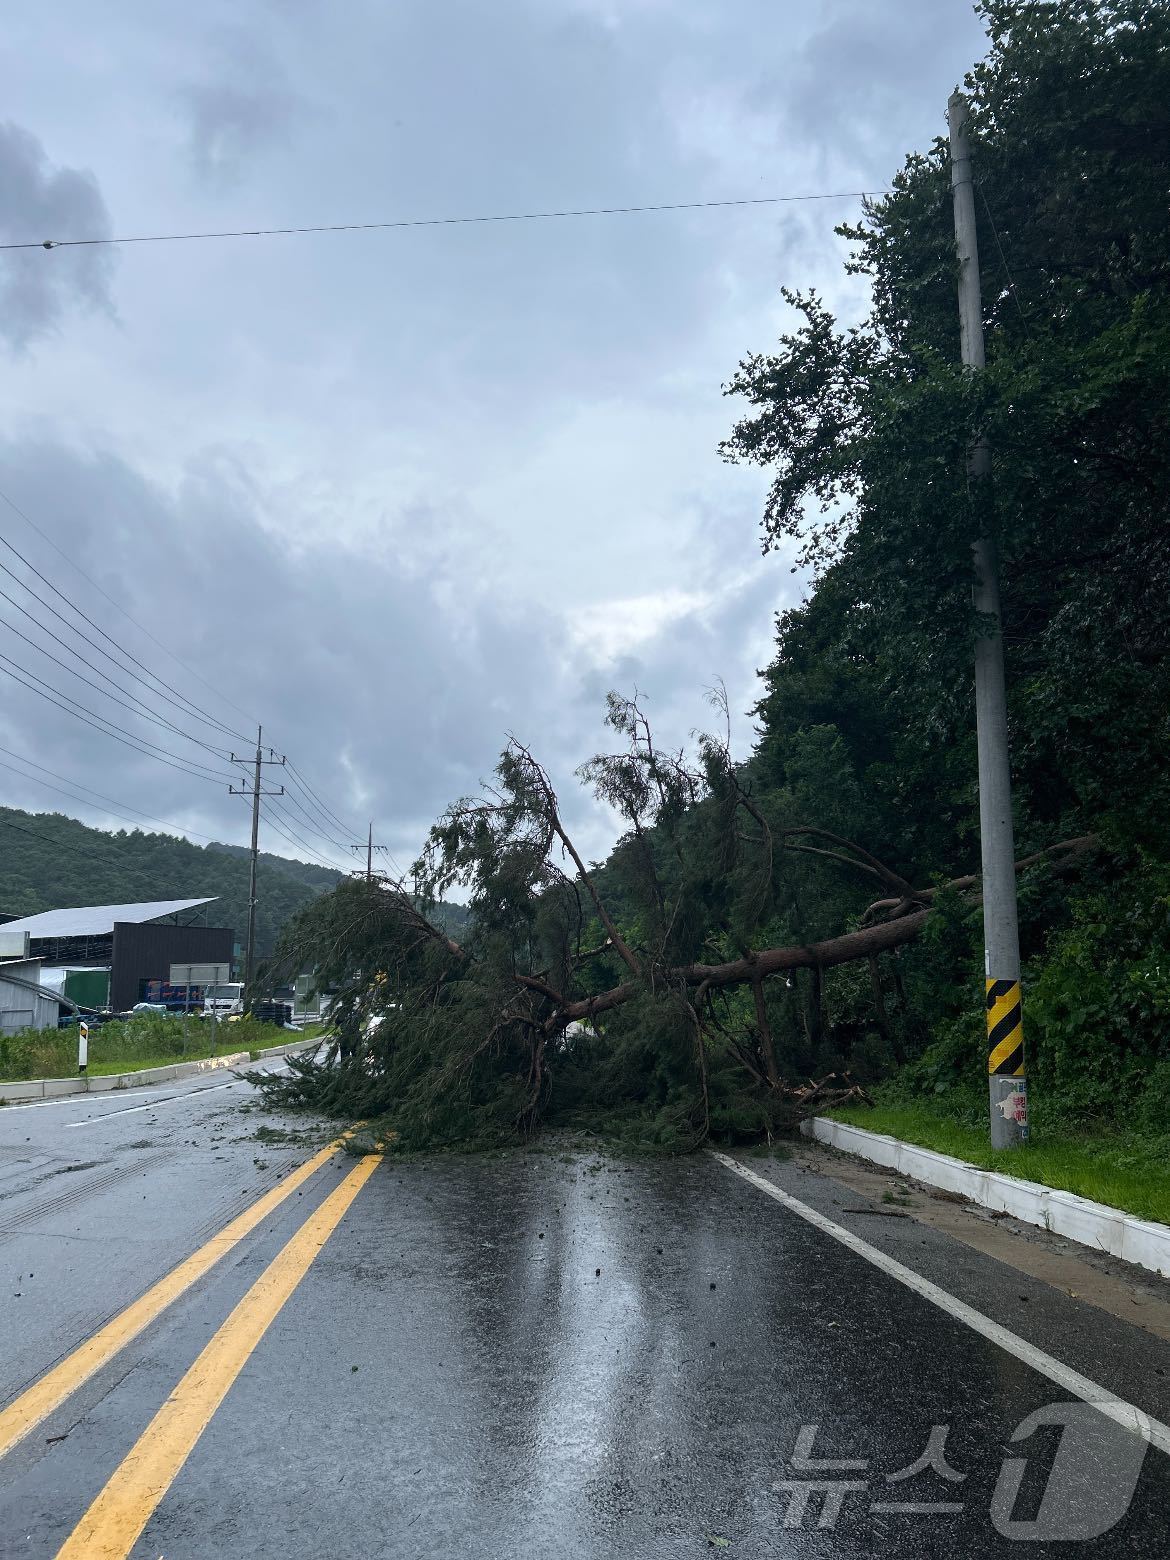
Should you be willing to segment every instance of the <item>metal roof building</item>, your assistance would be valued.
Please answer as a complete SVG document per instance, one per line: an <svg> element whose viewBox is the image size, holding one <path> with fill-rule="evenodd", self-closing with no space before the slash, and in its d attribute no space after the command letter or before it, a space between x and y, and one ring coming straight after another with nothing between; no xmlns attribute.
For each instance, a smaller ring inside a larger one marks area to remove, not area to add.
<svg viewBox="0 0 1170 1560"><path fill-rule="evenodd" d="M115 905L87 906L48 911L7 922L0 928L6 935L28 933L30 957L43 959L47 965L110 968L109 1003L114 1010L126 1010L143 997L149 983L167 983L172 964L232 963L234 940L233 929L193 923L205 906L215 903L216 896Z"/></svg>
<svg viewBox="0 0 1170 1560"><path fill-rule="evenodd" d="M10 1034L26 1028L46 1029L57 1027L59 1005L53 993L42 986L42 967L39 959L0 961L0 1034Z"/></svg>
<svg viewBox="0 0 1170 1560"><path fill-rule="evenodd" d="M5 933L27 932L32 939L110 936L116 923L143 924L163 920L214 902L215 896L204 898L79 907L47 911L3 923Z"/></svg>

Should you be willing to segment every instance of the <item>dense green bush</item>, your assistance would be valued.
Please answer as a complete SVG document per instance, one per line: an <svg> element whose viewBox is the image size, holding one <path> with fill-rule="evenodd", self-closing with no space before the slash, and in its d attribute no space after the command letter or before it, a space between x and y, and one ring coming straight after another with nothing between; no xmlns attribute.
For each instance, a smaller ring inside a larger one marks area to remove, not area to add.
<svg viewBox="0 0 1170 1560"><path fill-rule="evenodd" d="M1032 1074L1037 1083L1072 1116L1124 1119L1136 1113L1160 1118L1164 1126L1170 1126L1170 1110L1160 1114L1168 1099L1167 1070L1170 1066L1170 867L1139 854L1117 890L1095 892L1073 901L1070 925L1053 935L1030 983L1027 1002Z"/></svg>

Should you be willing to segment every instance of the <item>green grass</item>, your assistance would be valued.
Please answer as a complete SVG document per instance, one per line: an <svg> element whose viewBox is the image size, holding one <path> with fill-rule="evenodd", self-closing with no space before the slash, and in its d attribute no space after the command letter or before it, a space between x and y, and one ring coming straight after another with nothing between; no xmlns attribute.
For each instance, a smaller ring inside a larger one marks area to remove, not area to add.
<svg viewBox="0 0 1170 1560"><path fill-rule="evenodd" d="M1079 1128L1056 1122L1047 1125L1033 1104L1030 1142L1019 1150L992 1150L988 1140L989 1127L970 1102L879 1100L875 1107L848 1106L827 1113L833 1118L956 1157L972 1164L1075 1193L1144 1218L1170 1224L1170 1133L1161 1135L1128 1128L1099 1126Z"/></svg>
<svg viewBox="0 0 1170 1560"><path fill-rule="evenodd" d="M277 1026L248 1019L215 1025L196 1019L188 1020L185 1046L182 1019L144 1014L126 1022L107 1024L90 1032L87 1072L101 1076L244 1052L252 1053L299 1038ZM76 1077L78 1034L76 1025L64 1030L26 1031L0 1037L0 1084L36 1078ZM320 1029L306 1029L303 1038L313 1038Z"/></svg>

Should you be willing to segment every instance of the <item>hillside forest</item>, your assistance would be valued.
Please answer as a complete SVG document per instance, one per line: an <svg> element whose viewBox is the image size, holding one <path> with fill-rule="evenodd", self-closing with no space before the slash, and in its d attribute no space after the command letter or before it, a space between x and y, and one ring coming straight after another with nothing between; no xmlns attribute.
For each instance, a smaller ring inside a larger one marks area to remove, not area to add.
<svg viewBox="0 0 1170 1560"><path fill-rule="evenodd" d="M0 913L12 917L72 906L217 896L219 903L208 907L209 923L232 927L242 942L247 919L249 852L243 847L214 843L200 846L168 834L94 829L64 815L0 808ZM318 895L335 886L341 874L323 867L261 852L258 865L257 946L262 956L273 950L280 927Z"/></svg>

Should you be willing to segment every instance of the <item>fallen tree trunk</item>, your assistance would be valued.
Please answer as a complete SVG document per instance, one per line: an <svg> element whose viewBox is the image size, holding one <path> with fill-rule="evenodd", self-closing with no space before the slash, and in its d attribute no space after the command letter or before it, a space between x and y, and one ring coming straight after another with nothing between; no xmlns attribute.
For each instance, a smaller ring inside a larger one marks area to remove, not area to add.
<svg viewBox="0 0 1170 1560"><path fill-rule="evenodd" d="M821 942L766 949L720 964L689 964L658 972L657 977L663 984L705 985L709 989L759 982L768 976L800 969L831 968L862 959L870 959L915 940L935 911L933 904L907 909L919 899L935 900L941 889L933 888L907 899L883 901L867 910L868 917L880 906L888 906L894 917ZM545 1020L545 1031L554 1034L573 1021L588 1019L622 1005L644 988L641 981L631 979L600 994L564 1004ZM1017 872L1057 858L1057 868L1063 868L1099 843L1094 835L1062 842L1017 861ZM942 887L958 892L969 891L979 883L977 874L958 877ZM982 895L974 894L970 902L978 903Z"/></svg>
<svg viewBox="0 0 1170 1560"><path fill-rule="evenodd" d="M696 964L676 967L662 973L662 979L691 986L726 987L797 969L835 966L870 957L914 940L934 911L926 908L919 912L818 943L768 949L743 958L716 965ZM573 1021L589 1018L622 1005L644 989L642 981L630 980L592 997L569 1002L546 1020L546 1029L553 1033Z"/></svg>

